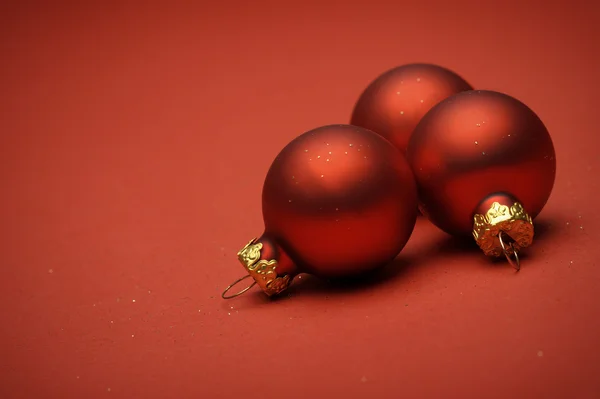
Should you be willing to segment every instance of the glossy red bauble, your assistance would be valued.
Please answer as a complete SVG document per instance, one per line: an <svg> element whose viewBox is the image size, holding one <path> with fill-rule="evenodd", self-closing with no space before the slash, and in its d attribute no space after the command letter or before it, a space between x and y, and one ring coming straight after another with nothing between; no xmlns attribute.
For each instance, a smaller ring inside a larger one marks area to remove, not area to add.
<svg viewBox="0 0 600 399"><path fill-rule="evenodd" d="M415 225L417 210L417 196L414 178L405 157L388 141L368 130L351 125L330 125L311 130L301 135L288 144L275 159L268 172L263 186L263 214L265 226L263 234L240 251L239 258L249 273L268 295L276 294L284 290L295 275L302 272L324 277L343 277L365 272L386 264L395 258L409 239Z"/></svg>
<svg viewBox="0 0 600 399"><path fill-rule="evenodd" d="M556 169L555 151L548 131L538 116L522 102L510 96L498 92L477 90L464 92L451 96L434 107L426 114L416 128L409 143L407 155L417 181L421 211L438 227L451 234L470 234L473 230L475 214L484 214L496 203L509 207L518 202L531 218L535 218L547 202L554 184Z"/></svg>
<svg viewBox="0 0 600 399"><path fill-rule="evenodd" d="M393 143L399 149L405 153L410 137L414 129L423 116L435 105L442 100L452 95L472 88L464 79L454 72L440 66L429 64L407 64L390 70L377 77L362 93L356 104L351 117L351 124L369 129L381 135Z"/></svg>

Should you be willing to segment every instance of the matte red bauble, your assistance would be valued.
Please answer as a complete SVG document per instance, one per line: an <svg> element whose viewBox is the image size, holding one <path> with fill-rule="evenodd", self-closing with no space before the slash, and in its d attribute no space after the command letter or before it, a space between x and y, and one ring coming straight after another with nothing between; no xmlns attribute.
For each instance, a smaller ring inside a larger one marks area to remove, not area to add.
<svg viewBox="0 0 600 399"><path fill-rule="evenodd" d="M377 77L362 93L356 104L351 117L351 124L369 129L381 135L393 143L398 149L405 152L411 134L420 120L435 104L452 95L472 88L464 79L455 73L440 66L429 64L407 64L390 70Z"/></svg>
<svg viewBox="0 0 600 399"><path fill-rule="evenodd" d="M275 159L268 172L263 189L263 203L264 233L257 239L252 239L237 255L248 274L245 278L251 276L267 295L279 294L287 288L293 277L302 272L329 278L350 276L368 271L387 264L395 258L406 244L414 228L418 206L414 178L405 157L390 143L375 133L359 127L347 125L331 125L314 129L301 135L288 144Z"/></svg>
<svg viewBox="0 0 600 399"><path fill-rule="evenodd" d="M416 127L409 144L407 155L417 181L421 212L436 225L448 233L458 235L471 233L480 247L487 255L496 256L506 255L514 266L519 267L517 252L532 243L534 231L533 220L541 211L549 198L554 184L556 169L555 150L550 136L544 124L532 110L520 101L508 95L491 91L467 91L448 98L431 109Z"/></svg>

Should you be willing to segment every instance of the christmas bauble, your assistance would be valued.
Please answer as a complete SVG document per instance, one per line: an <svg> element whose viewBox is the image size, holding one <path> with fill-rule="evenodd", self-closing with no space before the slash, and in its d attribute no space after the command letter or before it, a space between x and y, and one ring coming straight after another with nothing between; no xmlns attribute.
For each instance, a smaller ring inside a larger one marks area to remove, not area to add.
<svg viewBox="0 0 600 399"><path fill-rule="evenodd" d="M440 66L429 64L408 64L389 70L378 77L363 91L356 104L351 117L351 124L369 129L383 136L393 143L398 149L405 152L411 134L420 120L435 104L452 95L462 91L473 89L464 79L455 73Z"/></svg>
<svg viewBox="0 0 600 399"><path fill-rule="evenodd" d="M302 272L328 278L345 277L365 272L386 264L395 258L408 241L415 225L417 209L417 196L414 178L405 157L388 141L368 130L351 125L329 125L306 132L292 141L278 154L267 173L262 192L264 232L258 239L251 240L237 255L250 275L266 294L273 295L285 290L294 276Z"/></svg>
<svg viewBox="0 0 600 399"><path fill-rule="evenodd" d="M423 214L441 229L451 234L473 234L478 244L486 254L496 256L511 254L515 256L518 251L531 243L534 231L532 221L540 212L548 200L554 184L556 167L555 152L551 138L541 119L524 103L508 95L497 92L479 90L459 93L444 100L430 110L416 127L408 147L407 157L414 172L418 187L420 207Z"/></svg>

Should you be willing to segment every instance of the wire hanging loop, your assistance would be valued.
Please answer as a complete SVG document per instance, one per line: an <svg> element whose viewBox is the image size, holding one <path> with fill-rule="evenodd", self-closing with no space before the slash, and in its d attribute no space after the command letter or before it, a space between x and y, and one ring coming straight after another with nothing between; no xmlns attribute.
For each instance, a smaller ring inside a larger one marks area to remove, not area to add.
<svg viewBox="0 0 600 399"><path fill-rule="evenodd" d="M512 244L505 244L503 238L504 232L500 230L499 237L499 241L505 256L511 266L513 266L518 272L520 269L520 261L517 252Z"/></svg>
<svg viewBox="0 0 600 399"><path fill-rule="evenodd" d="M240 291L236 293L231 295L227 295L230 289L231 289L238 284L247 278L251 277L252 276L248 274L240 278L228 286L221 295L223 299L231 299L239 296L243 294L252 288L258 282L254 281L250 285Z"/></svg>

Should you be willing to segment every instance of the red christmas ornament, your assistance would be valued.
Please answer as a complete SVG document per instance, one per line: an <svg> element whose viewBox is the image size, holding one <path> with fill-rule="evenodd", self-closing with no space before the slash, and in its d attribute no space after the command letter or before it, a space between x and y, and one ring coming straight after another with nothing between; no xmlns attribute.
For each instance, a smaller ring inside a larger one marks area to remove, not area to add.
<svg viewBox="0 0 600 399"><path fill-rule="evenodd" d="M509 261L518 269L519 265L517 252L532 243L534 231L532 220L538 215L548 200L554 184L556 167L555 152L551 138L544 124L533 111L517 99L498 92L478 90L459 93L443 101L431 109L416 128L409 143L407 156L417 180L421 212L440 228L450 234L459 235L472 233L477 243L486 254L492 256L506 255Z"/></svg>
<svg viewBox="0 0 600 399"><path fill-rule="evenodd" d="M351 117L351 124L371 130L383 136L393 143L401 151L405 152L412 132L421 119L435 104L452 95L472 88L463 78L448 69L433 64L407 64L390 70L377 77L362 93L356 104Z"/></svg>
<svg viewBox="0 0 600 399"><path fill-rule="evenodd" d="M248 274L227 288L223 294L226 299L239 295L251 287L231 296L226 296L227 291L241 280L251 276L267 295L279 294L287 288L294 276L302 272L328 278L349 276L368 271L386 264L393 260L406 244L414 228L418 206L414 178L405 157L390 143L375 133L359 127L347 125L331 125L314 129L301 135L288 144L275 159L269 170L264 183L262 199L265 228L260 238L251 240L237 255Z"/></svg>

